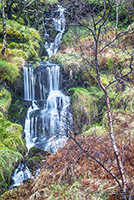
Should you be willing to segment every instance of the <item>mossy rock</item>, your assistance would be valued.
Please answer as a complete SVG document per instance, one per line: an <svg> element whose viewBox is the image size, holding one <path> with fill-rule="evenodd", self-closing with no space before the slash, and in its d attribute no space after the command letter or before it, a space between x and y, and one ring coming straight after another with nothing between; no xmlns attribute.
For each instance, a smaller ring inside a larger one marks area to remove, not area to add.
<svg viewBox="0 0 134 200"><path fill-rule="evenodd" d="M21 159L26 152L25 142L23 138L22 137L22 126L17 124L14 124L7 120L5 118L2 112L0 112L0 193L2 193L6 187L8 185L9 185L11 179L11 175L15 167L15 163L20 159Z"/></svg>
<svg viewBox="0 0 134 200"><path fill-rule="evenodd" d="M85 131L89 128L87 127L86 126L86 130L83 130L86 124L87 126L92 124L93 123L92 119L96 117L95 116L99 115L98 114L98 110L97 105L96 105L94 96L90 94L90 92L86 89L78 87L77 88L73 88L69 90L69 91L73 93L72 98L72 114L73 116L74 132L77 134L81 132L81 131Z"/></svg>
<svg viewBox="0 0 134 200"><path fill-rule="evenodd" d="M29 152L27 156L26 163L26 164L29 168L30 169L33 171L35 171L35 170L40 168L42 163L42 160L45 160L48 155L49 157L50 153L46 151L42 151L41 149L34 147L32 147Z"/></svg>
<svg viewBox="0 0 134 200"><path fill-rule="evenodd" d="M11 102L11 95L9 91L3 87L1 87L0 94L0 112L2 112L3 113L6 118L7 116L8 110L10 106Z"/></svg>
<svg viewBox="0 0 134 200"><path fill-rule="evenodd" d="M15 82L19 76L20 74L21 69L23 69L27 61L33 61L38 59L39 55L40 45L39 46L40 41L40 37L38 32L33 28L28 28L30 27L23 26L15 21L11 20L6 20L7 41L6 49L3 57L0 58L0 81L2 82L6 82L8 85ZM3 24L1 19L0 22L0 38L3 38ZM3 46L3 40L4 39L0 40L0 52Z"/></svg>
<svg viewBox="0 0 134 200"><path fill-rule="evenodd" d="M10 150L10 149L5 146L3 146L3 149L1 144L0 153L0 194L4 192L5 188L6 189L10 182L12 173L14 169L15 165L15 164L18 160L22 158L22 154L18 152Z"/></svg>
<svg viewBox="0 0 134 200"><path fill-rule="evenodd" d="M22 126L17 124L12 124L7 128L6 129L6 134L9 136L7 137L3 140L3 143L9 148L14 151L17 151L23 154L23 156L26 152L25 142L23 138L22 137Z"/></svg>
<svg viewBox="0 0 134 200"><path fill-rule="evenodd" d="M40 37L38 33L34 28L30 28L26 26L24 26L20 24L15 21L11 20L7 20L6 22L7 40L7 48L5 52L5 56L10 53L10 57L20 57L24 59L29 59L33 60L37 58L38 58L39 51L40 47L39 43L40 41ZM0 21L0 34L2 38L3 36L3 34L2 21ZM0 47L2 48L1 45ZM2 41L1 42L2 44Z"/></svg>
<svg viewBox="0 0 134 200"><path fill-rule="evenodd" d="M10 84L14 82L17 78L19 75L19 68L15 63L7 62L7 61L0 58L0 81L3 82L7 82L9 84L10 82Z"/></svg>
<svg viewBox="0 0 134 200"><path fill-rule="evenodd" d="M34 147L33 147L29 150L28 157L31 157L41 153L43 151L41 149Z"/></svg>
<svg viewBox="0 0 134 200"><path fill-rule="evenodd" d="M16 57L17 54L17 58L18 57L22 58L26 60L28 57L26 53L25 51L24 53L24 51L20 49L17 49L13 48L15 49L6 49L5 54L7 52L13 56L14 57Z"/></svg>

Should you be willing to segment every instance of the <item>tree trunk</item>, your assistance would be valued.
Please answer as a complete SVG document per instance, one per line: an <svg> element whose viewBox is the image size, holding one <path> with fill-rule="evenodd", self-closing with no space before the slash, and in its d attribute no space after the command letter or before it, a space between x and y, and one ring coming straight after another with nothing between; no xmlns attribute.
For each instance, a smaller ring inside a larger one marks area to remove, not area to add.
<svg viewBox="0 0 134 200"><path fill-rule="evenodd" d="M6 31L6 22L5 13L4 4L4 0L1 0L2 4L2 11L3 25L3 47L1 51L1 54L5 55L4 54L6 47L6 34L7 36Z"/></svg>
<svg viewBox="0 0 134 200"><path fill-rule="evenodd" d="M120 155L116 144L113 130L113 122L110 108L110 104L108 94L105 87L103 86L101 82L100 77L98 77L98 81L100 86L103 90L105 94L106 100L107 112L108 120L109 124L110 132L109 132L112 144L116 158L117 163L121 178L122 182L122 196L124 200L126 200L126 181L125 177L122 163Z"/></svg>
<svg viewBox="0 0 134 200"><path fill-rule="evenodd" d="M120 174L120 175L122 182L122 191L121 191L123 195L123 199L126 200L126 181L125 177L122 163L120 155L116 144L113 130L113 122L110 108L110 104L108 95L107 90L104 86L101 81L100 76L98 61L98 44L99 32L97 36L96 31L96 27L95 25L94 35L93 33L94 37L94 45L95 59L95 63L97 75L97 79L100 86L103 91L104 91L105 95L107 109L107 113L109 126L110 132L109 132L111 140L111 141L116 158L116 160Z"/></svg>
<svg viewBox="0 0 134 200"><path fill-rule="evenodd" d="M119 16L118 17L119 13L118 12L119 4L118 0L116 0L116 37L118 33L118 24L119 18L118 20Z"/></svg>

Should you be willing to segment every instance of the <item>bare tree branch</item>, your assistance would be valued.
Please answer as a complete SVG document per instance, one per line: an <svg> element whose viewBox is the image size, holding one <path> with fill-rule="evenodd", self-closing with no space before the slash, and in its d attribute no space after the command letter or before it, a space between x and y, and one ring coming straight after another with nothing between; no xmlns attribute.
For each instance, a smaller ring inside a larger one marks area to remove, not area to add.
<svg viewBox="0 0 134 200"><path fill-rule="evenodd" d="M6 48L6 35L7 37L6 30L6 24L5 11L4 4L4 0L0 1L2 2L2 10L3 24L3 46L1 52L1 53L3 56Z"/></svg>

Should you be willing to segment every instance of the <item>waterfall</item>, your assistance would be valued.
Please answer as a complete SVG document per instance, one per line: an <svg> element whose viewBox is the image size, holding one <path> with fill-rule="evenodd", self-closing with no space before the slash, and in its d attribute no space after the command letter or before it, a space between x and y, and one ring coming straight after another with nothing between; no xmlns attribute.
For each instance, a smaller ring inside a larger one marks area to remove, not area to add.
<svg viewBox="0 0 134 200"><path fill-rule="evenodd" d="M24 97L25 101L30 101L31 105L27 111L27 115L25 121L25 126L24 128L26 144L29 153L30 148L34 146L42 150L46 150L50 152L56 152L57 148L63 147L67 140L66 134L70 130L72 122L72 118L71 114L69 110L70 102L70 97L65 95L61 90L60 83L61 78L60 75L60 67L61 66L49 61L39 62L37 67L35 63L26 65L24 68ZM56 6L52 12L45 12L44 16L46 21L43 23L45 34L46 41L44 45L48 55L50 57L57 52L60 41L65 28L64 8L60 6ZM33 177L29 169L25 164L19 164L18 168L14 172L13 178L14 183L12 187L19 186L25 179ZM47 30L46 24L51 20L56 34L52 41L52 36Z"/></svg>
<svg viewBox="0 0 134 200"><path fill-rule="evenodd" d="M37 67L29 65L25 66L26 69L23 71L26 73L24 77L24 88L25 100L31 101L32 103L27 112L27 116L25 122L25 128L24 128L26 143L28 150L33 146L46 150L54 152L58 147L63 146L67 138L65 136L69 129L71 125L71 115L69 111L70 97L63 94L63 93L60 89L60 66L51 62L40 62Z"/></svg>
<svg viewBox="0 0 134 200"><path fill-rule="evenodd" d="M50 57L57 52L58 48L59 45L63 34L65 30L65 25L64 8L61 6L57 5L53 10L52 12L49 11L45 11L44 16L45 20L43 22L43 26L44 28L46 41L44 46L46 50L49 57ZM51 32L50 34L48 30L47 32L47 27L49 24L53 25L53 29L51 26L51 28L53 31L53 33L57 33L55 37L51 36ZM51 22L52 20L52 24Z"/></svg>
<svg viewBox="0 0 134 200"><path fill-rule="evenodd" d="M72 121L71 114L69 111L70 97L63 94L60 87L60 66L50 61L40 62L38 66L34 64L28 64L24 69L24 96L25 100L33 102L32 103L27 112L27 116L25 122L25 126L24 130L25 134L26 144L28 150L33 146L40 148L43 150L47 150L51 152L55 152L57 148L63 146L67 139L66 134L70 128ZM50 57L57 52L60 41L63 33L65 29L65 25L64 8L58 5L54 7L53 11L45 11L44 16L43 26L44 28L46 41L44 45L48 55ZM51 21L52 34L47 28L50 24ZM52 33L54 33L54 38Z"/></svg>

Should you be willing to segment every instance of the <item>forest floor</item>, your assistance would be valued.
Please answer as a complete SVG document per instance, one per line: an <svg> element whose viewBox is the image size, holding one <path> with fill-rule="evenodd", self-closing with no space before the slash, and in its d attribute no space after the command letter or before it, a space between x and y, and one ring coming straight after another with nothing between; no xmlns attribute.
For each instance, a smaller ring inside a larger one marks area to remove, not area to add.
<svg viewBox="0 0 134 200"><path fill-rule="evenodd" d="M54 154L47 156L47 158L42 160L42 169L40 175L34 180L30 180L20 187L9 190L9 191L1 196L1 200L14 199L27 200L42 199L57 199L66 200L71 199L86 200L102 200L106 199L111 200L121 200L122 198L119 187L115 179L107 172L102 168L102 166L95 161L90 157L92 156L104 165L111 173L115 175L121 184L121 180L118 168L108 132L98 135L94 132L93 134L73 137L75 139L69 139L66 145L61 149L60 149ZM117 130L116 135L116 141L122 160L124 166L126 179L127 183L127 189L128 199L134 199L134 143L133 132L129 131L126 132L122 130L128 130L128 124L122 124L121 125L120 134ZM131 123L132 118L129 118L129 122ZM88 156L86 153L90 154L91 156ZM71 137L74 135L72 133Z"/></svg>

